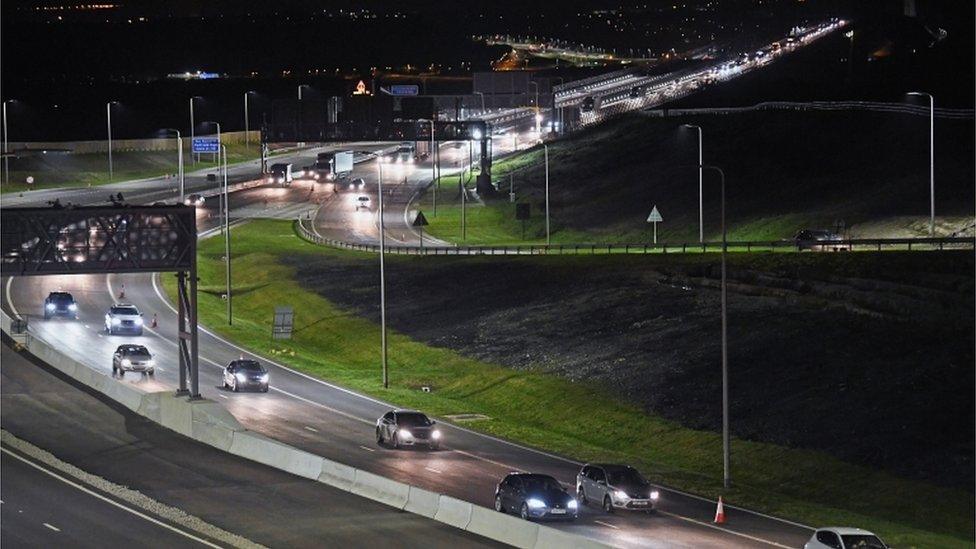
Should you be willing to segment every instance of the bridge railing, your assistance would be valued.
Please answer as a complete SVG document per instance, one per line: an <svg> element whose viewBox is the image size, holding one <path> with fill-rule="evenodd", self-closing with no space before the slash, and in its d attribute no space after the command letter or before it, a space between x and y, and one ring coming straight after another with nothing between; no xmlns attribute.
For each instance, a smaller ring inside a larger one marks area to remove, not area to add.
<svg viewBox="0 0 976 549"><path fill-rule="evenodd" d="M532 244L478 246L455 245L447 246L393 245L385 245L386 253L397 255L568 255L713 253L722 251L722 241L699 243L594 243ZM753 241L727 241L727 250L732 253L753 252L795 252L807 250L829 252L858 251L901 251L970 250L976 249L976 237L941 237L937 238L899 238L853 239L797 243L791 240ZM316 232L309 219L297 219L295 228L301 237L312 243L342 249L378 253L380 247L376 244L352 243L325 237Z"/></svg>

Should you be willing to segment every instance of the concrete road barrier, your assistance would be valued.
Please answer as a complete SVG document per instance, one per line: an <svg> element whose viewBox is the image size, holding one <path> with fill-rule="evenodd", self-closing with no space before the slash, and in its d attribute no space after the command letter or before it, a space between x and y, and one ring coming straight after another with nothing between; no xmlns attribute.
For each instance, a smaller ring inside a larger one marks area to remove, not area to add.
<svg viewBox="0 0 976 549"><path fill-rule="evenodd" d="M466 530L473 533L488 537L513 546L527 549L536 547L540 525L536 523L523 520L519 517L498 512L494 510L479 506L473 506L470 521Z"/></svg>
<svg viewBox="0 0 976 549"><path fill-rule="evenodd" d="M567 532L562 531L548 526L539 525L538 537L534 549L592 549L605 548L606 546L595 541Z"/></svg>
<svg viewBox="0 0 976 549"><path fill-rule="evenodd" d="M441 495L439 499L438 509L434 516L434 520L462 529L466 529L471 519L473 504L445 495Z"/></svg>
<svg viewBox="0 0 976 549"><path fill-rule="evenodd" d="M319 456L300 450L264 436L246 430L234 432L230 453L280 469L302 477L317 480L321 474L323 458Z"/></svg>
<svg viewBox="0 0 976 549"><path fill-rule="evenodd" d="M215 447L224 451L230 451L235 433L245 431L245 429L230 412L216 402L205 400L189 402L191 410L191 422L192 438Z"/></svg>
<svg viewBox="0 0 976 549"><path fill-rule="evenodd" d="M324 458L322 466L322 471L317 481L351 492L356 476L356 469L347 465L325 459Z"/></svg>
<svg viewBox="0 0 976 549"><path fill-rule="evenodd" d="M426 490L413 486L409 486L409 491L406 504L403 510L430 518L435 517L439 504L440 494Z"/></svg>
<svg viewBox="0 0 976 549"><path fill-rule="evenodd" d="M351 492L381 502L399 509L403 509L407 503L410 486L378 475L357 469Z"/></svg>

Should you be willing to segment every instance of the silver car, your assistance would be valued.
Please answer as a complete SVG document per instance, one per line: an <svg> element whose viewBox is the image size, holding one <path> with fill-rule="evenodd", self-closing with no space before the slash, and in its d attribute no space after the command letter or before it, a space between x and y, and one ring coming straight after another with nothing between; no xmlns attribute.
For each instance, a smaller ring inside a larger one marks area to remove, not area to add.
<svg viewBox="0 0 976 549"><path fill-rule="evenodd" d="M378 420L376 426L376 439L378 444L391 444L395 449L403 446L424 445L433 450L439 449L442 436L441 431L436 427L436 423L421 412L410 410L391 410Z"/></svg>
<svg viewBox="0 0 976 549"><path fill-rule="evenodd" d="M154 359L152 355L145 346L129 344L119 346L113 356L112 367L112 373L124 376L126 371L139 372L154 376Z"/></svg>
<svg viewBox="0 0 976 549"><path fill-rule="evenodd" d="M659 492L653 489L637 470L630 466L610 464L586 464L577 475L577 499L584 505L590 502L600 504L606 512L611 513L617 509L648 512L653 511L659 499Z"/></svg>
<svg viewBox="0 0 976 549"><path fill-rule="evenodd" d="M127 333L141 336L143 333L143 320L142 315L134 305L123 303L117 303L111 306L105 316L105 329L111 335L119 333Z"/></svg>

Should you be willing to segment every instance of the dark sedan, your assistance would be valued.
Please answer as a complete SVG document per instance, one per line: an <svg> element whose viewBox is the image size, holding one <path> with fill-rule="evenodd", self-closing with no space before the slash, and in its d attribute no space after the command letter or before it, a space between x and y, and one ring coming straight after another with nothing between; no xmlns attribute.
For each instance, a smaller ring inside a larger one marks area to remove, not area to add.
<svg viewBox="0 0 976 549"><path fill-rule="evenodd" d="M843 237L827 230L818 230L806 229L798 232L793 239L799 251L805 250L818 251L850 251L850 244L845 242Z"/></svg>
<svg viewBox="0 0 976 549"><path fill-rule="evenodd" d="M260 363L254 360L243 359L233 361L224 369L223 382L224 388L229 388L235 392L248 389L255 389L266 393L269 389L269 373Z"/></svg>
<svg viewBox="0 0 976 549"><path fill-rule="evenodd" d="M494 506L496 511L517 513L525 520L539 519L575 520L578 516L578 501L564 489L556 479L548 475L524 473L510 473L501 481L496 489Z"/></svg>
<svg viewBox="0 0 976 549"><path fill-rule="evenodd" d="M376 422L376 439L379 444L390 443L395 449L404 446L423 445L432 450L438 450L441 442L442 433L436 426L436 422L420 412L411 410L393 410L388 412Z"/></svg>
<svg viewBox="0 0 976 549"><path fill-rule="evenodd" d="M76 319L78 318L78 307L71 293L58 291L59 292L51 292L44 302L44 318L48 319L54 316L63 316Z"/></svg>

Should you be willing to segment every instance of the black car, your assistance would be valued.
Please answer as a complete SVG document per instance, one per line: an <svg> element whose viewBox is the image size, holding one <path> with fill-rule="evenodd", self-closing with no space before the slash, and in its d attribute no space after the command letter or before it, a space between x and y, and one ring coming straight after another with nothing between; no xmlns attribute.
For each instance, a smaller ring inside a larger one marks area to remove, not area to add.
<svg viewBox="0 0 976 549"><path fill-rule="evenodd" d="M269 388L269 373L260 363L255 360L245 359L233 360L224 370L223 383L224 388L229 388L236 392L248 389L256 389L262 392L267 392Z"/></svg>
<svg viewBox="0 0 976 549"><path fill-rule="evenodd" d="M61 316L78 319L78 307L71 293L58 291L59 292L51 292L45 300L44 305L44 318L48 319L54 316Z"/></svg>
<svg viewBox="0 0 976 549"><path fill-rule="evenodd" d="M442 433L436 426L436 422L421 412L412 410L391 410L379 419L376 426L376 439L378 444L390 443L395 449L403 446L424 445L433 450L439 449Z"/></svg>
<svg viewBox="0 0 976 549"><path fill-rule="evenodd" d="M494 506L496 511L517 513L525 520L539 519L575 520L578 516L578 504L576 499L566 491L556 479L548 475L525 473L510 473L501 481L496 489Z"/></svg>
<svg viewBox="0 0 976 549"><path fill-rule="evenodd" d="M797 232L793 239L798 250L829 251L850 251L850 244L843 242L843 237L827 230L821 230L805 229Z"/></svg>

